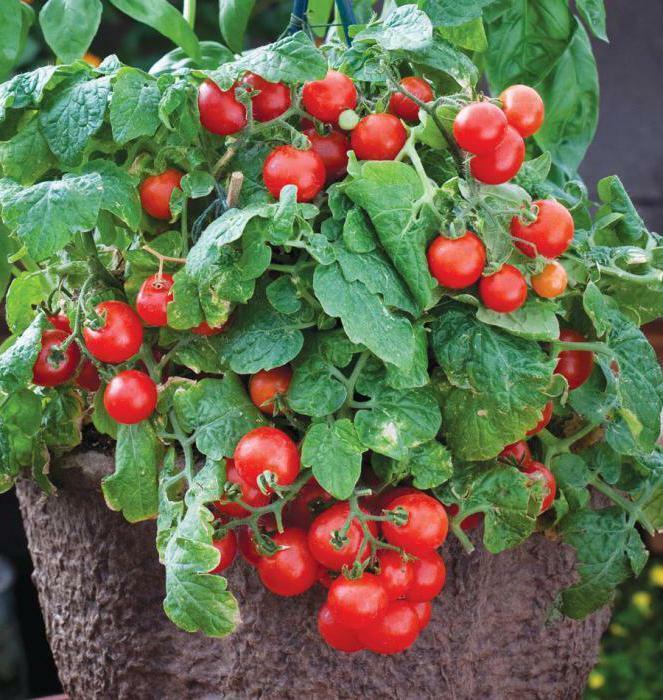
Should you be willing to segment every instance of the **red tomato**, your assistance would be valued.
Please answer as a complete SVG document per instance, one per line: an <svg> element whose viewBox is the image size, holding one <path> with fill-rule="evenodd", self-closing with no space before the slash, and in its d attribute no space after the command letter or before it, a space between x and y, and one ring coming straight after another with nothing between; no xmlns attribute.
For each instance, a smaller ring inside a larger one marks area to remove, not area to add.
<svg viewBox="0 0 663 700"><path fill-rule="evenodd" d="M555 200L540 200L533 203L539 209L536 221L528 224L524 223L517 217L513 218L511 225L511 234L516 240L516 246L526 255L533 258L537 253L548 258L554 258L559 256L567 250L573 239L575 228L573 219L569 211L561 204Z"/></svg>
<svg viewBox="0 0 663 700"><path fill-rule="evenodd" d="M414 603L411 604L418 618L420 632L427 627L430 621L432 614L432 604L427 601L426 602Z"/></svg>
<svg viewBox="0 0 663 700"><path fill-rule="evenodd" d="M123 302L111 300L98 304L95 309L97 315L102 319L103 324L100 328L86 327L82 330L86 346L90 353L97 359L105 363L116 364L127 361L140 351L143 339L143 329L140 319L129 305Z"/></svg>
<svg viewBox="0 0 663 700"><path fill-rule="evenodd" d="M248 73L241 82L260 94L251 97L253 117L259 122L265 122L273 120L287 112L291 105L291 93L289 87L282 83L272 83L253 73Z"/></svg>
<svg viewBox="0 0 663 700"><path fill-rule="evenodd" d="M304 486L294 500L287 504L284 509L284 522L289 526L299 527L308 531L315 517L315 514L320 510L320 506L330 502L332 498L318 483L312 476L311 478Z"/></svg>
<svg viewBox="0 0 663 700"><path fill-rule="evenodd" d="M324 567L320 566L318 576L318 581L324 588L329 589L336 577L332 576L332 572L331 572Z"/></svg>
<svg viewBox="0 0 663 700"><path fill-rule="evenodd" d="M269 503L270 497L264 494L256 487L250 485L242 479L238 472L232 459L226 460L226 480L239 486L241 493L240 499L247 505L256 508L265 506ZM215 503L215 509L220 513L235 518L242 518L248 516L249 512L238 503L227 499L221 499Z"/></svg>
<svg viewBox="0 0 663 700"><path fill-rule="evenodd" d="M175 189L181 189L181 180L184 174L175 169L169 169L160 174L147 177L141 184L139 189L142 208L152 217L161 220L170 220L172 215L170 207L170 203L172 194Z"/></svg>
<svg viewBox="0 0 663 700"><path fill-rule="evenodd" d="M534 479L540 480L544 482L544 498L541 507L540 514L548 510L553 504L557 490L555 477L542 463L534 461L523 471Z"/></svg>
<svg viewBox="0 0 663 700"><path fill-rule="evenodd" d="M249 526L242 526L237 529L237 538L239 551L241 555L248 564L255 567L263 557L257 548L253 534L253 532Z"/></svg>
<svg viewBox="0 0 663 700"><path fill-rule="evenodd" d="M485 155L492 154L498 147L505 137L508 125L507 119L503 111L493 104L488 102L477 102L464 106L455 117L453 128L454 136L459 146L470 153L477 155Z"/></svg>
<svg viewBox="0 0 663 700"><path fill-rule="evenodd" d="M527 85L512 85L503 91L500 97L506 117L510 125L516 129L523 138L529 137L538 131L544 121L545 111L543 100L537 91Z"/></svg>
<svg viewBox="0 0 663 700"><path fill-rule="evenodd" d="M444 586L446 579L446 569L443 558L435 551L417 554L417 558L413 563L413 579L406 596L409 601L416 602L424 602L429 601L436 597L440 593Z"/></svg>
<svg viewBox="0 0 663 700"><path fill-rule="evenodd" d="M339 131L335 130L326 135L322 135L318 134L314 127L303 132L310 140L312 150L318 154L324 163L326 171L326 183L330 184L343 178L347 174L348 156L348 152L351 148L349 140L345 134Z"/></svg>
<svg viewBox="0 0 663 700"><path fill-rule="evenodd" d="M478 181L488 184L501 184L507 182L517 174L523 163L525 155L525 147L524 140L513 127L508 126L505 137L494 150L484 155L474 156L469 163L472 174Z"/></svg>
<svg viewBox="0 0 663 700"><path fill-rule="evenodd" d="M399 553L393 550L385 550L380 551L377 557L379 568L378 578L384 587L390 600L395 600L405 596L413 580L413 567L411 561L405 561Z"/></svg>
<svg viewBox="0 0 663 700"><path fill-rule="evenodd" d="M351 133L351 146L358 160L384 161L394 160L406 144L407 132L401 121L395 115L384 113L370 114L363 118Z"/></svg>
<svg viewBox="0 0 663 700"><path fill-rule="evenodd" d="M63 314L56 314L58 315L49 316L48 320L55 329L63 331L67 333L67 335L71 335L72 331L71 325L69 320L67 316Z"/></svg>
<svg viewBox="0 0 663 700"><path fill-rule="evenodd" d="M306 83L303 88L302 95L302 103L307 113L325 123L336 124L341 113L346 110L356 108L358 96L353 82L349 77L331 69L324 79Z"/></svg>
<svg viewBox="0 0 663 700"><path fill-rule="evenodd" d="M60 385L69 380L74 374L80 361L80 349L73 341L64 352L59 347L66 341L70 334L62 330L54 329L43 331L41 339L41 349L33 367L33 382L40 386L51 387Z"/></svg>
<svg viewBox="0 0 663 700"><path fill-rule="evenodd" d="M463 530L470 531L480 526L482 521L482 513L474 513L463 519L460 525ZM459 506L456 504L447 505L445 505L447 512L450 517L455 517L459 511Z"/></svg>
<svg viewBox="0 0 663 700"><path fill-rule="evenodd" d="M554 373L560 374L566 378L570 390L576 389L582 385L588 380L592 373L594 365L594 355L591 351L573 350L566 350L559 353L556 369ZM563 329L560 332L559 340L566 342L587 342L586 338L577 331L570 329Z"/></svg>
<svg viewBox="0 0 663 700"><path fill-rule="evenodd" d="M363 649L363 645L359 640L356 631L339 624L326 603L321 608L318 615L318 631L325 642L331 647L339 651L351 653Z"/></svg>
<svg viewBox="0 0 663 700"><path fill-rule="evenodd" d="M289 436L282 431L272 427L260 427L249 432L241 438L235 449L234 456L235 465L239 476L251 486L257 486L257 478L265 471L270 471L275 475L278 485L285 486L293 483L299 474L301 465L299 453L296 445Z"/></svg>
<svg viewBox="0 0 663 700"><path fill-rule="evenodd" d="M532 436L540 432L547 426L550 421L552 417L553 409L553 402L549 400L546 404L543 409L541 419L537 425L531 430L526 433L527 436Z"/></svg>
<svg viewBox="0 0 663 700"><path fill-rule="evenodd" d="M351 579L341 576L334 581L330 587L327 599L327 604L333 616L340 624L353 629L358 629L372 622L382 615L389 605L389 599L386 591L379 579L375 575L364 572L359 578Z"/></svg>
<svg viewBox="0 0 663 700"><path fill-rule="evenodd" d="M479 294L484 305L490 309L502 313L510 313L523 306L527 298L527 285L525 279L520 270L509 264L505 264L495 273L481 278L479 285Z"/></svg>
<svg viewBox="0 0 663 700"><path fill-rule="evenodd" d="M262 370L250 377L249 384L249 392L252 402L264 413L270 415L274 415L274 399L278 396L282 396L287 393L292 376L292 369L287 365L269 370Z"/></svg>
<svg viewBox="0 0 663 700"><path fill-rule="evenodd" d="M226 323L222 326L218 327L211 327L206 321L202 321L199 325L191 329L191 332L197 335L208 337L217 335L221 333L225 329Z"/></svg>
<svg viewBox="0 0 663 700"><path fill-rule="evenodd" d="M86 359L83 363L76 379L76 384L80 387L90 392L95 392L99 389L101 382L99 374L95 366L91 361Z"/></svg>
<svg viewBox="0 0 663 700"><path fill-rule="evenodd" d="M173 301L173 294L171 290L174 283L173 277L163 272L160 276L156 274L147 278L141 286L136 299L136 311L145 323L152 326L161 327L167 326L167 305Z"/></svg>
<svg viewBox="0 0 663 700"><path fill-rule="evenodd" d="M406 121L417 121L419 117L419 106L410 98L399 92L395 92L390 96L389 107L389 112ZM400 81L400 85L415 97L425 103L432 101L434 97L433 91L428 82L421 78L417 77L407 77Z"/></svg>
<svg viewBox="0 0 663 700"><path fill-rule="evenodd" d="M305 532L297 528L286 528L283 533L277 533L272 537L276 545L283 548L270 557L262 557L258 563L257 568L259 576L264 586L273 593L283 596L295 596L303 593L314 585L317 579L318 565L308 549Z"/></svg>
<svg viewBox="0 0 663 700"><path fill-rule="evenodd" d="M433 241L428 250L428 264L430 272L440 285L453 289L461 289L472 285L480 278L486 263L486 252L485 247L479 238L472 231L467 231L462 237L454 239L439 236Z"/></svg>
<svg viewBox="0 0 663 700"><path fill-rule="evenodd" d="M544 298L554 298L564 293L568 284L568 276L564 267L557 261L551 261L539 274L531 276L531 284L535 292L540 296Z"/></svg>
<svg viewBox="0 0 663 700"><path fill-rule="evenodd" d="M237 550L237 539L234 531L229 531L221 538L212 542L213 546L220 552L220 563L212 570L208 573L215 574L219 574L230 566L233 562L236 556Z"/></svg>
<svg viewBox="0 0 663 700"><path fill-rule="evenodd" d="M276 147L266 159L263 168L263 176L264 184L273 196L278 199L283 188L288 185L295 185L297 189L297 202L311 202L323 188L326 180L326 172L323 160L313 149L305 150L299 150L289 145Z"/></svg>
<svg viewBox="0 0 663 700"><path fill-rule="evenodd" d="M227 91L222 91L212 80L206 80L199 86L198 99L198 105L201 124L209 131L218 135L225 136L237 133L247 125L247 115L246 108L236 99L234 87Z"/></svg>
<svg viewBox="0 0 663 700"><path fill-rule="evenodd" d="M158 395L156 384L147 374L136 370L128 370L118 373L108 384L104 392L104 405L110 417L120 424L135 424L147 419L152 415L157 405Z"/></svg>
<svg viewBox="0 0 663 700"><path fill-rule="evenodd" d="M528 443L522 439L512 444L508 445L500 452L499 457L502 460L519 467L529 465L532 461L532 455Z"/></svg>
<svg viewBox="0 0 663 700"><path fill-rule="evenodd" d="M414 643L419 635L420 627L419 618L412 605L406 601L396 601L391 603L382 616L358 630L358 636L361 643L368 649L378 654L391 655L404 651Z"/></svg>
<svg viewBox="0 0 663 700"><path fill-rule="evenodd" d="M399 526L392 522L382 522L382 528L383 534L388 542L403 549L409 553L418 555L441 546L446 539L448 530L448 519L445 509L439 501L423 493L402 495L392 501L389 507L391 511L401 506L408 514L408 519L406 524Z"/></svg>

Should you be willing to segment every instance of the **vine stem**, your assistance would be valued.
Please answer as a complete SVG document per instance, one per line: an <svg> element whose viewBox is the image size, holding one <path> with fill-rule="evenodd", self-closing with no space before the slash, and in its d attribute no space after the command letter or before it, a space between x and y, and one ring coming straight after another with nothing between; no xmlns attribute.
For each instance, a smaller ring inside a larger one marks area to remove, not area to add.
<svg viewBox="0 0 663 700"><path fill-rule="evenodd" d="M555 355L562 351L568 350L575 351L585 351L594 352L597 354L613 357L613 352L603 343L563 341L551 341L551 351Z"/></svg>
<svg viewBox="0 0 663 700"><path fill-rule="evenodd" d="M192 485L194 478L194 474L193 470L194 466L193 452L190 439L185 434L181 427L174 411L171 411L169 415L173 430L177 440L180 444L183 452L185 462L184 471L189 487Z"/></svg>
<svg viewBox="0 0 663 700"><path fill-rule="evenodd" d="M184 0L183 7L183 15L185 19L193 29L195 25L196 11L197 0Z"/></svg>
<svg viewBox="0 0 663 700"><path fill-rule="evenodd" d="M589 483L597 490L608 498L614 503L624 509L631 517L634 521L638 521L647 532L651 535L655 534L655 529L651 522L646 518L637 504L621 495L618 491L613 488L600 479L595 473L590 478Z"/></svg>
<svg viewBox="0 0 663 700"><path fill-rule="evenodd" d="M153 248L147 245L145 245L141 248L158 259L161 263L166 262L170 262L180 264L186 264L186 258L175 257L163 255Z"/></svg>

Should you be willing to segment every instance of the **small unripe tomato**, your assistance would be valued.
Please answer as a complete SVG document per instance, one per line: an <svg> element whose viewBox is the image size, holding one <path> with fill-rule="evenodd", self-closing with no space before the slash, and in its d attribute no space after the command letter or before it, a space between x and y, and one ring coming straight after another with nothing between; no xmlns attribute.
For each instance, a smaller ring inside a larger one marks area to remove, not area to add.
<svg viewBox="0 0 663 700"><path fill-rule="evenodd" d="M263 168L263 179L266 187L277 200L283 188L288 185L295 185L297 189L297 202L310 202L317 196L324 187L327 175L323 160L313 149L305 150L300 150L288 145L276 147L265 160Z"/></svg>
<svg viewBox="0 0 663 700"><path fill-rule="evenodd" d="M136 312L146 324L157 327L163 327L168 325L167 310L168 304L173 301L172 287L174 283L173 277L165 273L153 275L145 279L139 290L136 300Z"/></svg>
<svg viewBox="0 0 663 700"><path fill-rule="evenodd" d="M116 422L129 425L138 423L149 418L153 413L157 405L158 395L156 384L148 375L137 370L127 370L119 373L110 381L105 390L103 400L107 412Z"/></svg>
<svg viewBox="0 0 663 700"><path fill-rule="evenodd" d="M504 112L509 124L517 130L524 139L537 132L543 123L545 114L544 103L538 92L529 86L523 85L512 85L504 90L500 96Z"/></svg>
<svg viewBox="0 0 663 700"><path fill-rule="evenodd" d="M568 284L568 276L564 267L558 261L553 261L547 265L540 273L531 277L531 283L532 287L537 294L544 298L554 298L564 293Z"/></svg>
<svg viewBox="0 0 663 700"><path fill-rule="evenodd" d="M401 92L395 92L390 96L389 107L389 112L406 121L417 121L419 117L419 105ZM422 102L426 103L433 100L434 94L432 89L428 82L421 78L417 77L407 77L400 81L400 85L411 94Z"/></svg>
<svg viewBox="0 0 663 700"><path fill-rule="evenodd" d="M467 231L462 237L454 239L438 236L429 247L427 255L429 269L432 275L440 285L453 289L460 289L470 286L479 280L486 264L486 250L481 240L472 231Z"/></svg>
<svg viewBox="0 0 663 700"><path fill-rule="evenodd" d="M198 99L198 105L201 124L212 133L223 136L235 134L242 130L247 125L247 115L246 108L236 98L234 85L229 91L222 91L212 80L206 80L199 86Z"/></svg>
<svg viewBox="0 0 663 700"><path fill-rule="evenodd" d="M183 174L179 171L175 169L169 169L160 174L147 177L141 184L139 189L141 204L144 210L152 217L161 220L170 220L171 216L170 202L172 194L175 189L181 189L181 181Z"/></svg>

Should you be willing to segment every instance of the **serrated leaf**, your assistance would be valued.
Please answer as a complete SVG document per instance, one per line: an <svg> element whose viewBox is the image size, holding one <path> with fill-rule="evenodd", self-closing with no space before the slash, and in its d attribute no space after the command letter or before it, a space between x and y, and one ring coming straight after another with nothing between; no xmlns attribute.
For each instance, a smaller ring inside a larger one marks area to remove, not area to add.
<svg viewBox="0 0 663 700"><path fill-rule="evenodd" d="M409 453L405 461L410 474L413 478L413 485L420 489L431 489L439 486L451 478L453 471L453 466L450 452L443 445L436 441L432 441L413 448Z"/></svg>
<svg viewBox="0 0 663 700"><path fill-rule="evenodd" d="M107 211L120 219L133 231L137 231L140 225L142 211L137 186L137 179L115 163L107 160L95 159L86 164L82 170L82 174L91 175L98 174L101 178L103 191L101 198L100 209Z"/></svg>
<svg viewBox="0 0 663 700"><path fill-rule="evenodd" d="M120 70L115 79L110 110L110 121L114 140L121 145L141 137L150 137L154 135L160 123L159 112L159 106L161 95L156 80L139 70L127 67Z"/></svg>
<svg viewBox="0 0 663 700"><path fill-rule="evenodd" d="M32 380L34 364L41 348L41 336L46 324L46 317L40 313L15 341L11 346L0 355L0 388L6 393L10 394L27 386Z"/></svg>
<svg viewBox="0 0 663 700"><path fill-rule="evenodd" d="M11 139L0 143L0 168L5 176L9 177L24 185L31 185L36 181L53 166L55 160L39 128L37 113L29 113L22 121L17 132Z"/></svg>
<svg viewBox="0 0 663 700"><path fill-rule="evenodd" d="M43 275L25 272L13 279L6 296L6 313L7 325L12 333L20 333L28 327L35 317L35 308L47 299L51 292L50 286Z"/></svg>

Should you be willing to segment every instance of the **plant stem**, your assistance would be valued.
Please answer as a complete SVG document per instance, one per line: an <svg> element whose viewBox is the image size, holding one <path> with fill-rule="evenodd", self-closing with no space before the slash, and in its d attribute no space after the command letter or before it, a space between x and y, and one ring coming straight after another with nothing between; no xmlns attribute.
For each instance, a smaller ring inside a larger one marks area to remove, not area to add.
<svg viewBox="0 0 663 700"><path fill-rule="evenodd" d="M183 9L183 15L185 19L193 29L195 25L196 13L196 0L184 0Z"/></svg>
<svg viewBox="0 0 663 700"><path fill-rule="evenodd" d="M91 273L97 275L106 282L109 286L117 288L122 288L121 284L106 268L102 263L98 256L98 252L92 231L86 231L81 234L81 239L84 250L89 255L88 264Z"/></svg>
<svg viewBox="0 0 663 700"><path fill-rule="evenodd" d="M600 342L584 342L562 341L551 341L551 352L555 355L562 351L568 350L573 351L587 351L612 357L615 355L608 346Z"/></svg>
<svg viewBox="0 0 663 700"><path fill-rule="evenodd" d="M173 409L169 415L173 430L177 440L181 445L184 457L185 463L184 471L189 487L193 484L194 477L193 467L194 469L193 451L191 446L191 442L182 429L175 413Z"/></svg>
<svg viewBox="0 0 663 700"><path fill-rule="evenodd" d="M475 547L461 526L462 520L467 516L463 514L462 518L458 516L452 518L450 523L452 531L457 538L461 543L465 552L469 554L475 551Z"/></svg>
<svg viewBox="0 0 663 700"><path fill-rule="evenodd" d="M597 490L603 494L616 504L625 510L634 520L639 522L646 531L651 535L656 531L654 527L642 512L637 504L621 495L618 491L607 484L598 477L598 475L594 474L590 478L589 483Z"/></svg>

